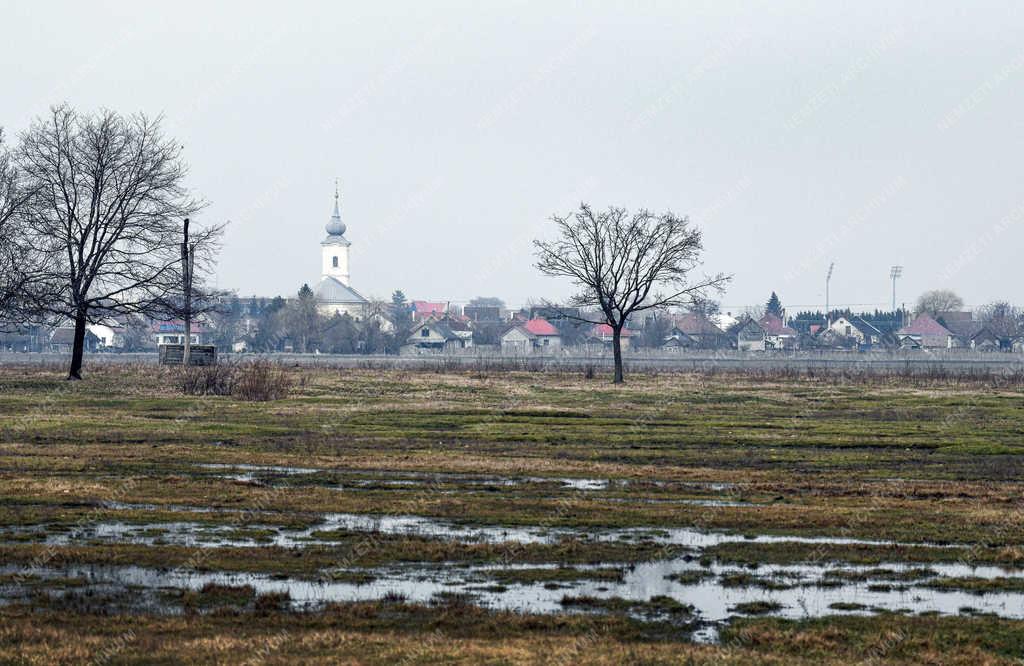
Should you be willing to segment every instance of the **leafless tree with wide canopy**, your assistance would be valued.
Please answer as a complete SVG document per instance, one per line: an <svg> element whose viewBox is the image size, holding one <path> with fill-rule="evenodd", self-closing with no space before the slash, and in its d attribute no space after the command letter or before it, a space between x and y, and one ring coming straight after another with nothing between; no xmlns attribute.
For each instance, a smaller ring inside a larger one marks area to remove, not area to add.
<svg viewBox="0 0 1024 666"><path fill-rule="evenodd" d="M37 119L22 136L17 155L18 165L32 194L26 221L35 244L49 259L45 282L48 288L38 304L53 316L71 319L76 327L68 379L81 379L86 325L91 321L112 315L136 313L155 315L165 312L169 303L181 302L182 266L180 246L182 219L196 214L205 205L185 188L187 168L181 157L181 146L163 134L159 118L152 119L140 114L124 116L108 110L82 115L66 105L52 108L48 116ZM205 232L193 232L190 239L201 255L218 233L215 227Z"/></svg>
<svg viewBox="0 0 1024 666"><path fill-rule="evenodd" d="M572 307L597 309L601 315L597 318L573 317L593 323L607 324L611 328L614 359L614 383L624 382L621 342L622 332L631 315L642 311L686 305L705 298L709 291L721 290L731 277L721 274L692 279L691 274L700 264L700 254L703 248L701 231L691 226L688 218L676 216L670 212L658 215L643 209L631 214L624 208L611 207L604 211L596 211L584 202L573 215L551 217L558 230L558 238L551 241L535 240L537 268L547 275L569 277L580 290L569 302Z"/></svg>
<svg viewBox="0 0 1024 666"><path fill-rule="evenodd" d="M32 302L28 297L31 286L38 277L40 256L27 237L25 225L26 204L31 196L26 187L5 142L2 129L0 129L0 328L13 327L25 322L29 315L25 308Z"/></svg>

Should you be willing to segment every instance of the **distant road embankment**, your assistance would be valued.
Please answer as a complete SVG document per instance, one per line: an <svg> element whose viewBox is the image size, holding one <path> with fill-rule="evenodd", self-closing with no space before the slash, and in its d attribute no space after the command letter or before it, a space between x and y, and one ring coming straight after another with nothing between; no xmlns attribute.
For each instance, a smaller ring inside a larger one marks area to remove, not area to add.
<svg viewBox="0 0 1024 666"><path fill-rule="evenodd" d="M731 350L665 354L634 352L625 355L627 371L719 372L877 374L956 376L1001 376L1024 375L1024 354L971 352L962 350L936 351L907 350L857 353L801 351L779 352L740 352ZM567 353L556 355L514 356L491 353L474 354L468 350L457 354L431 354L394 356L275 353L267 354L222 354L220 362L237 362L263 358L288 365L311 367L398 368L433 370L465 370L585 371L589 368L600 370L612 367L611 355L576 355ZM68 362L68 354L46 353L0 353L0 365L44 365L58 367ZM85 364L157 363L157 353L94 353L86 355Z"/></svg>

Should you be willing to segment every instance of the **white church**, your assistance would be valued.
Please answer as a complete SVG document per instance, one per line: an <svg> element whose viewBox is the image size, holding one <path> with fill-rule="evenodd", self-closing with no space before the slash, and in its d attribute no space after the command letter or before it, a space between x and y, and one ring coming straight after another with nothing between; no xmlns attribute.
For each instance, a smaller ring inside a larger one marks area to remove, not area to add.
<svg viewBox="0 0 1024 666"><path fill-rule="evenodd" d="M350 252L351 242L345 238L346 225L342 222L339 207L339 194L336 186L333 214L326 226L327 236L321 243L322 253L322 275L315 291L320 312L328 317L338 314L348 314L356 320L365 318L368 301L350 286Z"/></svg>

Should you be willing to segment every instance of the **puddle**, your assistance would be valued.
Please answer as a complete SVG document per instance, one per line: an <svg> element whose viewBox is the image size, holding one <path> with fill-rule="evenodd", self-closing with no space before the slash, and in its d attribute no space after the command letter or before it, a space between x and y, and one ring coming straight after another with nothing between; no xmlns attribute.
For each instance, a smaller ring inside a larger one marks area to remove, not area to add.
<svg viewBox="0 0 1024 666"><path fill-rule="evenodd" d="M288 467L284 466L263 466L244 464L200 463L195 466L202 469L217 470L237 470L239 473L218 475L219 478L244 482L259 482L259 475L293 475L312 474L322 471L314 468Z"/></svg>
<svg viewBox="0 0 1024 666"><path fill-rule="evenodd" d="M640 603L661 595L695 607L702 622L709 623L695 638L714 642L718 634L715 626L736 615L735 607L754 602L772 602L780 605L771 615L794 619L844 613L862 614L881 610L956 614L966 607L1008 618L1024 618L1024 594L997 592L978 595L967 591L928 589L921 577L899 582L899 573L926 568L936 576L959 578L1022 578L1024 573L993 566L974 567L953 563L908 564L904 563L852 566L831 563L745 567L716 563L704 568L694 554L707 547L729 542L894 545L890 541L844 538L765 535L749 536L684 528L575 529L566 527L473 525L415 515L324 514L312 527L292 528L257 523L263 513L244 509L105 503L106 509L207 513L218 512L245 517L236 524L212 525L188 521L140 524L113 520L71 528L47 525L0 529L0 539L16 543L39 542L55 545L96 542L181 545L201 548L230 546L247 547L274 546L297 548L334 543L329 532L405 535L462 542L549 544L565 539L599 542L641 542L684 547L688 555L637 564L609 563L575 567L579 569L615 567L624 571L622 580L579 579L552 583L498 583L493 570L516 568L516 564L484 565L411 563L370 570L344 570L338 580L318 582L280 576L83 565L58 568L0 567L0 572L29 573L46 578L84 578L103 600L119 590L139 604L162 604L161 612L175 612L157 592L170 588L197 589L208 583L253 586L258 593L287 592L295 609L313 608L328 602L377 600L397 594L413 602L428 602L439 593L472 593L475 602L492 608L532 613L588 612L580 608L562 606L563 596L590 596L598 599L619 598ZM0 602L28 597L26 588L8 584L0 587ZM836 570L846 573L864 572L868 581L835 576ZM780 582L780 590L757 585L765 580ZM367 583L356 584L353 574L362 574ZM876 571L885 568L896 573L881 577ZM294 474L308 473L300 468L283 468ZM529 564L522 568L542 568L546 565ZM136 585L150 596L138 596ZM937 547L932 544L898 544ZM79 594L78 586L67 593Z"/></svg>
<svg viewBox="0 0 1024 666"><path fill-rule="evenodd" d="M1024 619L1024 595L1009 593L972 594L968 592L931 590L915 587L885 591L871 589L868 581L828 588L804 587L782 590L724 587L719 576L739 572L808 582L823 573L821 567L763 566L753 570L733 567L712 567L708 570L681 559L647 563L626 569L622 581L584 580L561 583L554 589L541 583L486 585L489 570L516 568L511 566L413 565L362 571L373 575L372 581L363 584L330 581L320 582L245 573L202 573L177 570L157 570L138 567L78 566L32 570L32 574L41 578L82 578L91 586L138 588L149 590L198 589L209 583L234 586L251 585L259 594L287 592L294 609L313 609L329 602L378 600L398 595L411 602L428 602L438 594L471 593L479 604L491 608L529 613L584 612L561 604L564 596L590 596L600 599L617 598L642 602L661 595L695 607L700 620L717 625L736 615L734 606L754 602L774 602L782 606L771 615L788 618L816 617L834 614L864 614L876 610L926 612L954 615L965 607L1011 619ZM678 583L668 577L695 570L712 572L714 576L693 584ZM842 611L831 607L835 604L860 604L865 610ZM707 628L696 638L713 641L717 634L713 628ZM7 586L5 597L17 596L17 591ZM19 573L15 567L2 567L4 573ZM933 567L941 575L953 574L937 567ZM899 572L901 565L890 565Z"/></svg>
<svg viewBox="0 0 1024 666"><path fill-rule="evenodd" d="M349 470L333 470L325 468L316 468L220 463L199 463L194 466L202 469L235 472L218 475L219 478L248 482L257 482L266 476L297 475L322 473L356 477L343 480L342 487L362 488L369 487L413 487L437 483L458 485L511 487L535 484L557 484L561 489L584 491L602 491L613 487L624 488L636 485L650 485L660 488L676 486L682 488L721 492L734 489L736 485L728 483L679 481L671 482L655 480L633 481L629 479L606 479L596 478L524 476L520 477L466 474L447 472L388 471L376 472L353 472Z"/></svg>
<svg viewBox="0 0 1024 666"><path fill-rule="evenodd" d="M240 521L224 529L258 528L277 529L281 539L294 539L307 544L312 532L342 530L372 533L406 535L469 542L537 544L551 544L566 539L605 541L634 541L701 549L725 543L784 543L945 548L954 548L956 544L920 543L821 536L769 535L748 535L683 528L579 528L526 526L522 527L466 525L442 519L412 515L389 515L330 513L320 515L320 522L309 528L292 530ZM110 510L143 510L190 513L217 513L258 517L270 515L274 512L234 508L222 508L104 502L101 506ZM85 533L92 527L117 531L119 523L113 521L73 528L78 532ZM129 524L124 526L135 528L161 528L169 523L154 523L149 525ZM198 525L194 523L180 523L184 531ZM225 541L224 545L236 545Z"/></svg>

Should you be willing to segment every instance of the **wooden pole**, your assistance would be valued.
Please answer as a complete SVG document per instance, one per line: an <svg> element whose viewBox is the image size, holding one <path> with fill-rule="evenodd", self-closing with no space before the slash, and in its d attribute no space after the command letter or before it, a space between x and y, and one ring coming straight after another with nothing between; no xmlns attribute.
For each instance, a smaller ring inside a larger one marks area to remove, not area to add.
<svg viewBox="0 0 1024 666"><path fill-rule="evenodd" d="M184 324L184 343L182 364L187 368L190 364L191 338L191 320L192 272L194 257L194 251L189 242L189 218L184 218L184 224L183 241L181 245L181 255L183 282L184 310L183 314Z"/></svg>

